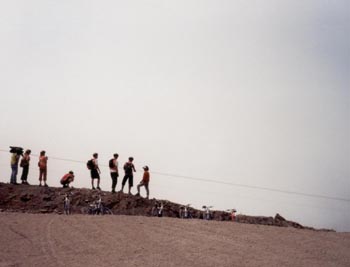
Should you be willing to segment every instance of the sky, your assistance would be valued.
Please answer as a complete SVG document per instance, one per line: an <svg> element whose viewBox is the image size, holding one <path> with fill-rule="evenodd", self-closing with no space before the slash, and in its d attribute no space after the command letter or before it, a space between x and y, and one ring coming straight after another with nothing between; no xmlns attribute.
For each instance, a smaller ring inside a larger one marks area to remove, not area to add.
<svg viewBox="0 0 350 267"><path fill-rule="evenodd" d="M31 149L33 153L28 183L38 184L37 156L42 149L48 154L48 185L58 187L60 178L71 169L75 172L74 186L90 188L90 180L86 162L97 151L101 168L101 188L110 191L111 183L107 161L118 152L121 176L123 163L132 155L136 166L135 185L142 178L142 166L148 165L151 173L150 197L195 206L210 205L219 210L236 208L239 214L273 216L278 213L288 219L313 227L350 231L350 1L317 0L297 1L286 0L178 1L81 1L8 1L0 0L0 158L1 182L10 182L10 171L8 147L13 145ZM71 159L80 162L64 161L56 158ZM273 190L295 192L299 194L290 194ZM321 196L303 196L298 193ZM122 182L119 177L117 191Z"/></svg>

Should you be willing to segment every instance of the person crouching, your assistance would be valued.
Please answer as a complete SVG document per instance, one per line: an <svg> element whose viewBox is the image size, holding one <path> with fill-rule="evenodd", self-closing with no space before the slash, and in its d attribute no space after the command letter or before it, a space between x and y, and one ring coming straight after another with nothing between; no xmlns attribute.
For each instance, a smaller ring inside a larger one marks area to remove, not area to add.
<svg viewBox="0 0 350 267"><path fill-rule="evenodd" d="M65 174L61 179L60 184L61 182L61 186L62 184L64 189L65 188L69 187L69 184L74 181L74 175L73 171L69 171L69 173Z"/></svg>

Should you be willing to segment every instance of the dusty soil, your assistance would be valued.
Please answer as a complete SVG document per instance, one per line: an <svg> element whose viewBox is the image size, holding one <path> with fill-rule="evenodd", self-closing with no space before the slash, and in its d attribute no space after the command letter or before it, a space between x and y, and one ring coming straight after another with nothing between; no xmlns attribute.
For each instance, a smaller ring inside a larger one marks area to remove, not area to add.
<svg viewBox="0 0 350 267"><path fill-rule="evenodd" d="M231 222L209 221L195 219L185 220L176 218L116 215L94 216L82 215L34 214L1 212L0 217L0 266L145 266L201 266L330 266L350 266L350 233L342 233L315 231L285 227L281 227L245 224Z"/></svg>

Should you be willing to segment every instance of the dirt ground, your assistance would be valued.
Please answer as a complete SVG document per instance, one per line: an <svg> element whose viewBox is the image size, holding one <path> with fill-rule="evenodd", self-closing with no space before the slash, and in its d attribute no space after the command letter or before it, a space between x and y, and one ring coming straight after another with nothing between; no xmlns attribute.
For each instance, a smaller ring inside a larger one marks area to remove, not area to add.
<svg viewBox="0 0 350 267"><path fill-rule="evenodd" d="M151 266L295 266L350 266L350 233L321 232L291 228L258 225L240 224L229 222L194 220L184 220L173 218L166 218L118 215L104 216L41 214L11 213L3 212L0 215L0 266Z"/></svg>

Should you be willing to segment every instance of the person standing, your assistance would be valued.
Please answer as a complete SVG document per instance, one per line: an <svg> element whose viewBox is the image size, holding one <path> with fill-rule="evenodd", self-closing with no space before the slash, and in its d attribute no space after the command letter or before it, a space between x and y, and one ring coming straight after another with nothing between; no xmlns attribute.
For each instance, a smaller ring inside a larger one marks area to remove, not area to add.
<svg viewBox="0 0 350 267"><path fill-rule="evenodd" d="M28 185L27 179L29 171L29 166L31 150L27 149L24 154L22 158L19 166L23 168L21 177L22 183Z"/></svg>
<svg viewBox="0 0 350 267"><path fill-rule="evenodd" d="M94 153L93 156L92 160L91 158L92 165L90 170L91 172L91 181L92 189L95 190L94 184L94 180L97 179L97 187L95 187L99 190L101 190L100 185L100 173L101 173L99 168L98 161L98 153Z"/></svg>
<svg viewBox="0 0 350 267"><path fill-rule="evenodd" d="M115 189L117 184L117 180L119 176L118 167L118 162L117 160L119 156L116 152L113 156L113 158L109 160L110 176L111 174L112 184L112 193L116 193Z"/></svg>
<svg viewBox="0 0 350 267"><path fill-rule="evenodd" d="M19 184L17 182L18 164L20 157L20 156L19 152L13 152L11 156L11 174L10 183L15 185Z"/></svg>
<svg viewBox="0 0 350 267"><path fill-rule="evenodd" d="M48 158L45 151L42 151L41 150L38 164L39 168L39 186L42 186L42 182L44 182L44 186L46 187L48 186L46 182L47 180L47 164Z"/></svg>
<svg viewBox="0 0 350 267"><path fill-rule="evenodd" d="M133 157L129 157L128 162L125 163L124 166L125 175L122 182L122 187L121 192L123 192L124 187L127 181L128 181L129 188L128 193L131 194L131 189L133 186L133 172L136 172L133 162Z"/></svg>
<svg viewBox="0 0 350 267"><path fill-rule="evenodd" d="M145 187L147 195L146 197L148 200L149 196L149 187L150 175L148 166L145 166L143 167L144 171L143 178L141 182L137 185L137 189L138 193L137 192L136 196L140 196L140 187L143 186Z"/></svg>

